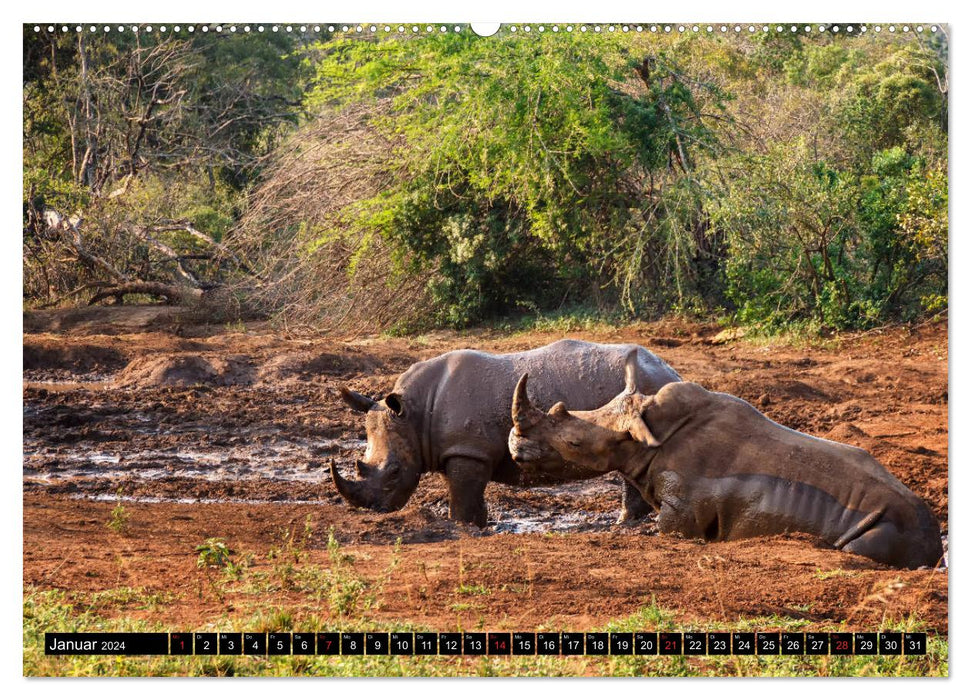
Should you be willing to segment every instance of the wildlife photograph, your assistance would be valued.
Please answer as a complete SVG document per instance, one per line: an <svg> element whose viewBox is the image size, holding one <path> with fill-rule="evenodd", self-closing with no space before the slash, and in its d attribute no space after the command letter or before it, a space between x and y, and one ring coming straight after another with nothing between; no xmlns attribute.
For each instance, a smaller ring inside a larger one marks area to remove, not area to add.
<svg viewBox="0 0 971 700"><path fill-rule="evenodd" d="M23 676L948 677L949 673L948 447L948 156L949 26L930 23L546 23L493 25L365 23L23 24L23 472ZM51 652L51 637L73 633L165 633L161 654Z"/></svg>

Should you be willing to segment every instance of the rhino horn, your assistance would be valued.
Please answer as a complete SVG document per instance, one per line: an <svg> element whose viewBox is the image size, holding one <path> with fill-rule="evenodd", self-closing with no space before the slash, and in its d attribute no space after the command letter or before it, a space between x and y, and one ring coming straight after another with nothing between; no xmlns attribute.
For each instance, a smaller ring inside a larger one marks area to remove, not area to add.
<svg viewBox="0 0 971 700"><path fill-rule="evenodd" d="M330 466L332 476L335 486L342 497L354 507L365 508L370 507L371 499L368 498L368 493L365 482L348 480L341 476L335 464L332 460Z"/></svg>
<svg viewBox="0 0 971 700"><path fill-rule="evenodd" d="M376 402L372 399L357 392L351 390L344 386L340 386L339 390L341 397L348 406L353 410L360 412L368 412Z"/></svg>
<svg viewBox="0 0 971 700"><path fill-rule="evenodd" d="M518 382L514 393L512 405L512 416L515 428L517 433L524 429L528 428L535 424L537 415L539 411L533 407L529 400L527 388L528 378L528 373L524 373Z"/></svg>

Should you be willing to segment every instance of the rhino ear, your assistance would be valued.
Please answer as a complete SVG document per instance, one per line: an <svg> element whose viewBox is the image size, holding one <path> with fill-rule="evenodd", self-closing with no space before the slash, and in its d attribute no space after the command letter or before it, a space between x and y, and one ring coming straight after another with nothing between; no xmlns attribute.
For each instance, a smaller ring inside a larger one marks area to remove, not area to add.
<svg viewBox="0 0 971 700"><path fill-rule="evenodd" d="M633 394L637 392L638 351L635 347L627 354L625 362L625 393L629 394Z"/></svg>
<svg viewBox="0 0 971 700"><path fill-rule="evenodd" d="M370 410L376 402L372 399L357 392L350 390L345 386L341 386L339 390L341 397L348 406L353 410L360 412L366 412Z"/></svg>
<svg viewBox="0 0 971 700"><path fill-rule="evenodd" d="M637 441L643 443L652 448L656 448L661 446L661 442L655 435L648 425L645 419L648 407L654 402L651 401L632 412L628 426L628 431L632 438Z"/></svg>
<svg viewBox="0 0 971 700"><path fill-rule="evenodd" d="M403 415L404 409L400 394L391 393L384 400L385 404L392 413L394 415L399 417Z"/></svg>
<svg viewBox="0 0 971 700"><path fill-rule="evenodd" d="M654 435L641 416L637 416L631 422L629 426L629 433L636 441L641 442L650 447L656 448L661 446L661 444Z"/></svg>

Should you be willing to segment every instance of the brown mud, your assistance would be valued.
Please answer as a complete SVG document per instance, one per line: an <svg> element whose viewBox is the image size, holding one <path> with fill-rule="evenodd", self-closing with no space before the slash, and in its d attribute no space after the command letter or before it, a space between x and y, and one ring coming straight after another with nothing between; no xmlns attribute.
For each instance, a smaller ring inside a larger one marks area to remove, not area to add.
<svg viewBox="0 0 971 700"><path fill-rule="evenodd" d="M448 522L445 480L427 474L405 509L384 515L350 508L337 495L329 479L329 459L346 469L364 451L364 421L342 405L337 388L344 383L363 393L385 393L409 364L463 346L501 353L541 346L562 334L443 333L409 338L289 338L260 323L241 330L193 325L170 308L134 307L27 313L24 326L24 585L90 594L130 586L161 597L166 604L152 607L119 598L101 612L156 620L167 627L202 627L219 619L282 606L328 618L328 604L290 586L269 586L257 592L213 587L211 572L197 568L197 544L222 537L239 558L252 553L251 571L275 571L267 552L285 545L283 531L302 532L309 516L312 533L303 544L303 565L328 567L327 532L331 527L363 578L378 579L393 557L393 543L400 538L399 561L369 618L412 622L433 629L589 629L653 603L674 611L685 624L777 615L868 630L915 614L938 634L948 630L947 570L899 571L822 546L806 535L710 544L659 535L650 520L633 527L616 525L621 491L615 476L558 486L489 486L490 527L483 529ZM947 533L948 503L947 324L899 327L807 346L714 340L721 328L668 321L567 335L602 342L637 342L657 352L686 379L740 396L785 426L865 448L931 506ZM105 525L119 502L130 516L124 533Z"/></svg>

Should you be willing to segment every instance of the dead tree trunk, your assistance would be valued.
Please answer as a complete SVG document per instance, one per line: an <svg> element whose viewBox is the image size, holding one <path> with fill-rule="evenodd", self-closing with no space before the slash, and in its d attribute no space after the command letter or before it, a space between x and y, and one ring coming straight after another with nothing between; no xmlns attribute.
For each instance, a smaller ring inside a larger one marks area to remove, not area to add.
<svg viewBox="0 0 971 700"><path fill-rule="evenodd" d="M143 294L164 297L169 304L180 304L189 301L198 301L203 295L203 289L182 287L177 285L154 282L130 282L111 286L102 289L89 300L88 305L93 305L102 300L113 297L120 302L123 296L127 294Z"/></svg>

